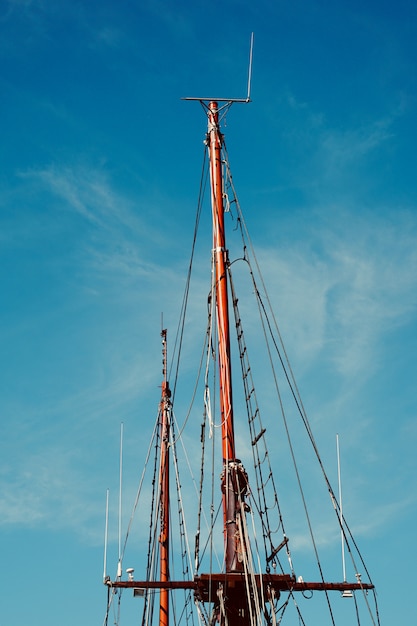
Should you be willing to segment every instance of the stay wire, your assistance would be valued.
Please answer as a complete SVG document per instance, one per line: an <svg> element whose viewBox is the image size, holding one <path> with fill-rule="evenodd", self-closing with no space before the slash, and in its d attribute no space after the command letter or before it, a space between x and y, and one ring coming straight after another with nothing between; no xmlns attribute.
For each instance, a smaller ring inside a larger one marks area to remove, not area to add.
<svg viewBox="0 0 417 626"><path fill-rule="evenodd" d="M249 266L256 297L261 310L263 312L270 335L295 402L306 429L327 482L328 480L309 424L307 418L295 380L272 309L262 276L250 238L244 220L233 184L228 162L226 146L224 144L223 151L225 156L224 161L227 169L230 186L234 194L239 218L240 230L244 246L244 250L247 249L244 235L245 233L256 264L257 270L268 303L279 339L281 347L285 356L285 363L276 341L265 305L263 301L257 285L254 273L251 267L250 260L246 258ZM282 409L284 423L291 454L308 526L320 574L324 583L324 575L319 557L306 502L291 440L285 415ZM335 624L330 599L326 589L325 594L332 623Z"/></svg>
<svg viewBox="0 0 417 626"><path fill-rule="evenodd" d="M159 420L159 412L156 420L145 460L144 467L142 471L140 482L137 491L131 515L129 521L123 546L121 554L122 561L124 556L128 539L129 537L135 514L139 501L149 460L151 452L153 446L157 447L158 430ZM154 472L156 471L154 468Z"/></svg>
<svg viewBox="0 0 417 626"><path fill-rule="evenodd" d="M197 206L192 245L185 288L180 312L180 316L175 339L173 353L176 357L175 362L175 371L174 382L172 388L172 401L174 401L179 371L184 332L191 278L194 257L197 237L202 208L203 200L209 172L207 164L207 151L204 147L204 153ZM174 359L170 367L170 377L174 364Z"/></svg>
<svg viewBox="0 0 417 626"><path fill-rule="evenodd" d="M265 539L269 538L271 554L274 549L271 537L272 532L268 512L272 507L277 506L279 518L279 525L275 532L281 527L284 536L286 536L280 504L270 462L270 458L264 435L265 431L262 424L260 410L257 399L254 382L252 378L251 369L244 333L238 306L238 301L230 264L228 268L229 280L232 296L236 328L238 335L238 341L242 374L244 382L246 405L250 432L252 440L252 450L258 498L259 502L255 501L265 533L263 538L265 554L268 563L268 553ZM274 496L274 506L268 506L265 490L265 486L270 479ZM258 443L262 440L264 448L264 457L261 461ZM262 467L266 459L267 464L268 478L264 479ZM254 431L254 422L256 416L259 432ZM255 409L252 408L252 398Z"/></svg>

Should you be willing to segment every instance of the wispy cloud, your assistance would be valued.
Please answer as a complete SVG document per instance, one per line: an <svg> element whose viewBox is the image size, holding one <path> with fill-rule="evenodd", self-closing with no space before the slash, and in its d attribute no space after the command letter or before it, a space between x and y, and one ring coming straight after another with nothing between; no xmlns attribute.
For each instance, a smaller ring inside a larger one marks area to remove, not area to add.
<svg viewBox="0 0 417 626"><path fill-rule="evenodd" d="M107 220L113 216L123 221L123 217L126 213L126 207L127 199L117 195L111 187L103 172L96 168L92 168L86 165L74 167L52 165L43 169L20 172L21 177L37 181L48 190L62 199L64 203L62 208L67 208L78 213L90 221L104 226Z"/></svg>
<svg viewBox="0 0 417 626"><path fill-rule="evenodd" d="M44 449L38 454L29 455L24 458L19 457L19 468L5 467L3 463L1 469L2 484L0 499L2 511L2 525L34 527L40 524L44 527L57 530L65 528L69 528L83 534L94 536L97 532L97 494L93 492L95 486L87 480L82 466L77 468L75 457L80 456L75 452L69 452L65 446Z"/></svg>
<svg viewBox="0 0 417 626"><path fill-rule="evenodd" d="M35 213L27 229L25 244L28 248L35 278L49 296L57 291L61 294L59 306L54 296L50 306L35 315L18 301L8 336L14 353L37 352L36 369L20 357L14 369L9 368L14 387L22 379L30 381L29 389L21 389L17 399L12 392L4 394L2 408L8 435L1 444L17 451L1 469L0 501L5 512L1 524L69 528L83 535L88 527L94 535L98 508L102 511L102 484L96 486L97 474L88 470L93 456L98 467L106 467L109 441L123 415L127 419L138 410L139 400L149 394L158 402L159 368L149 368L149 362L159 362L159 356L150 355L158 344L160 325L160 293L173 295L178 288L174 268L164 268L141 252L143 248L158 241L158 234L149 223L139 217L137 209L126 196L116 191L108 177L98 170L53 167L21 173L18 199L9 198L10 204L31 203L35 197L41 198L41 218ZM44 245L49 246L56 243L59 251L47 260L53 272L38 276L37 255ZM6 230L4 234L5 244L10 236L22 246L22 238ZM18 265L13 271L13 280L21 282Z"/></svg>
<svg viewBox="0 0 417 626"><path fill-rule="evenodd" d="M149 218L152 214L152 199L139 193L134 200L116 189L110 177L103 169L80 165L73 167L53 165L46 168L26 171L19 174L32 187L31 193L47 194L46 202L49 210L56 214L62 212L81 217L84 221L84 227L79 230L79 249L83 249L84 263L88 260L89 271L106 276L111 280L116 276L121 280L129 278L143 279L152 276L155 283L170 269L164 270L154 261L158 256L158 250L162 244L162 235ZM92 230L84 228L90 226Z"/></svg>
<svg viewBox="0 0 417 626"><path fill-rule="evenodd" d="M316 226L310 218L310 236L292 243L291 247L264 248L258 256L266 275L266 281L284 327L284 339L288 338L298 361L311 369L320 358L334 365L341 376L347 380L362 379L377 368L382 336L405 324L416 308L417 256L416 247L417 224L413 213L364 214L352 224L347 212L315 214ZM94 349L99 357L98 368L74 392L62 397L54 412L62 419L77 415L67 442L75 442L82 427L91 433L98 424L122 413L130 402L136 402L141 393L153 380L148 364L152 346L146 331L160 317L162 293L166 302L177 302L182 283L175 266L160 262L157 254L149 259L142 254L141 248L149 238L156 242L159 235L147 218L151 212L141 215L132 199L116 191L109 176L97 168L62 167L54 166L21 174L22 180L31 188L49 194L48 201L54 209L79 218L92 229L87 236L82 228L79 234L83 255L77 257L81 265L76 272L87 272L93 280L84 283L92 289L106 289L112 300L143 302L143 306L124 311L123 336L118 332ZM34 448L22 446L27 458L19 457L19 468L3 467L3 489L1 497L7 512L6 523L71 525L82 534L86 526L94 527L99 499L91 494L97 486L85 479L88 462L68 453L62 445L46 450L39 437ZM204 312L209 280L197 279L197 306ZM132 356L133 350L125 352L139 325L141 326L140 355ZM192 330L197 311L190 309ZM84 347L90 346L87 334ZM138 197L138 205L145 199Z"/></svg>
<svg viewBox="0 0 417 626"><path fill-rule="evenodd" d="M334 355L335 362L342 373L352 376L356 372L362 375L367 368L373 370L378 361L377 346L384 334L391 332L408 321L411 313L415 312L417 305L416 289L417 285L417 223L411 212L402 216L397 214L386 219L372 216L359 218L351 230L345 230L344 237L339 236L333 239L329 255L330 262L334 269L333 274L335 278L333 292L329 294L329 311L334 313L331 336L333 343L339 336L339 348Z"/></svg>
<svg viewBox="0 0 417 626"><path fill-rule="evenodd" d="M356 164L358 160L363 158L382 145L382 144L394 136L390 128L392 120L388 119L376 120L372 125L355 128L351 128L346 130L334 129L326 129L321 136L318 149L317 159L321 164L322 168L322 174L325 179L340 179L340 176L346 175L346 168Z"/></svg>
<svg viewBox="0 0 417 626"><path fill-rule="evenodd" d="M366 371L375 371L379 361L378 356L379 343L385 333L390 333L408 321L417 308L417 223L414 213L409 211L378 214L367 212L351 221L348 212L333 209L320 217L315 214L307 218L312 230L310 240L295 241L290 249L263 251L262 265L267 269L267 283L277 304L278 315L281 309L285 330L299 358L311 360L325 350L341 374L350 377L357 375L362 377ZM286 299L281 304L279 293Z"/></svg>

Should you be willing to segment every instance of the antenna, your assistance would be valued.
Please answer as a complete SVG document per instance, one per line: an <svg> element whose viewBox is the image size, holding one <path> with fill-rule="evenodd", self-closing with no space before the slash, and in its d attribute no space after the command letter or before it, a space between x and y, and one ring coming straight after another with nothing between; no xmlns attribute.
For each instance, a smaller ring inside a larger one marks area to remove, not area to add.
<svg viewBox="0 0 417 626"><path fill-rule="evenodd" d="M343 526L343 512L342 497L341 474L340 455L339 436L337 433L336 436L337 460L338 476L339 505L339 518L341 533L341 542L342 560L342 564L343 582L346 582L346 576L345 553L345 538ZM352 590L344 590L342 594L343 597L352 597Z"/></svg>
<svg viewBox="0 0 417 626"><path fill-rule="evenodd" d="M104 549L104 553L103 576L103 581L106 581L107 577L107 559L108 537L108 524L109 502L109 490L108 488L106 492L105 527Z"/></svg>
<svg viewBox="0 0 417 626"><path fill-rule="evenodd" d="M122 482L123 460L123 423L122 421L120 432L120 450L119 473L119 509L118 532L118 561L117 578L121 579L122 573L122 564L121 541L121 536L122 514Z"/></svg>
<svg viewBox="0 0 417 626"><path fill-rule="evenodd" d="M248 77L248 82L247 97L246 101L250 103L251 78L252 80L252 70L253 50L254 38L254 34L252 31L251 35L250 46L249 60Z"/></svg>
<svg viewBox="0 0 417 626"><path fill-rule="evenodd" d="M248 73L247 94L245 98L236 98L214 97L184 97L181 99L186 100L206 102L212 101L221 102L225 102L231 104L235 102L240 103L247 103L251 102L250 96L252 75L253 50L254 42L254 32L251 33L250 45L249 60Z"/></svg>

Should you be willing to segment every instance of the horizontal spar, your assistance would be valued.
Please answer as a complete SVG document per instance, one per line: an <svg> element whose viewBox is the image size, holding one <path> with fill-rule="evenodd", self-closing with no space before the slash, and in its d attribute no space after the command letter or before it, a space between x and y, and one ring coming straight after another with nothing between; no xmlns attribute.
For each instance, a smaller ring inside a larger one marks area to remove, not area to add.
<svg viewBox="0 0 417 626"><path fill-rule="evenodd" d="M117 581L105 580L104 584L112 588L129 588L152 589L197 589L197 585L193 580L189 581L137 581L133 580L123 581Z"/></svg>
<svg viewBox="0 0 417 626"><path fill-rule="evenodd" d="M203 600L208 600L210 595L221 585L225 588L237 588L246 586L244 574L238 573L230 573L226 574L202 574L189 581L138 581L133 580L117 581L106 580L105 584L113 588L163 589L193 589L199 592ZM277 591L333 591L340 591L369 590L374 589L374 585L370 583L358 582L310 582L297 580L292 576L285 574L267 574L263 575L255 574L254 579L257 587L266 589L270 586Z"/></svg>

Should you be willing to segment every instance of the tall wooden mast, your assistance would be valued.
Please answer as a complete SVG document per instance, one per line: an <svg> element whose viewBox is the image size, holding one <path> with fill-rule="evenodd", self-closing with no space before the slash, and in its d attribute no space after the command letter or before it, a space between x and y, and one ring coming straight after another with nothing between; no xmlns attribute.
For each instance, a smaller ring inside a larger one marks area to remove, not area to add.
<svg viewBox="0 0 417 626"><path fill-rule="evenodd" d="M220 402L222 425L222 443L223 459L225 463L235 458L235 453L233 422L232 384L231 377L229 317L228 308L227 267L227 255L224 222L223 189L223 183L221 149L222 137L219 127L218 118L218 103L213 101L209 103L207 140L210 158L210 166L213 230L213 249L215 280L216 310L218 333L219 370L220 374Z"/></svg>
<svg viewBox="0 0 417 626"><path fill-rule="evenodd" d="M218 347L220 394L220 405L222 429L222 446L223 464L222 483L225 550L225 566L226 572L242 571L242 553L243 547L239 538L236 519L236 512L239 507L238 501L240 492L237 486L240 481L238 476L240 464L236 460L233 415L232 382L230 351L227 266L228 261L224 223L223 179L221 149L222 145L222 135L219 128L218 102L212 100L208 106L208 124L207 143L209 152L213 227L213 250Z"/></svg>

